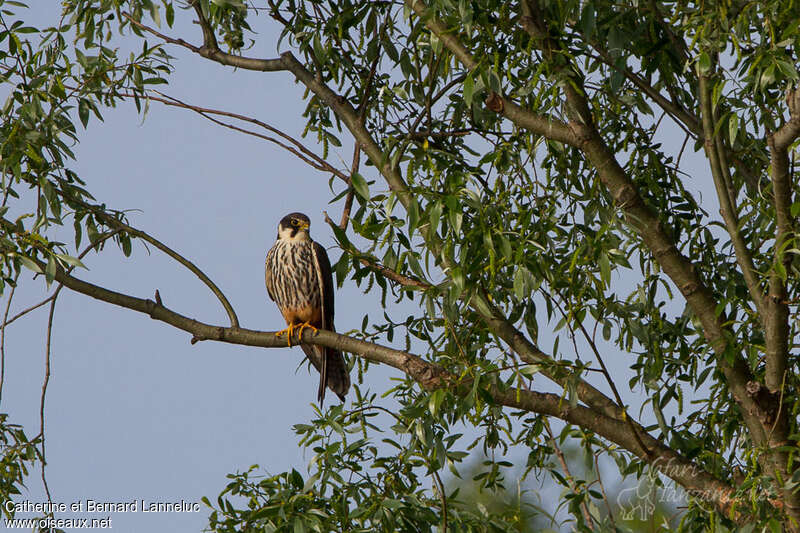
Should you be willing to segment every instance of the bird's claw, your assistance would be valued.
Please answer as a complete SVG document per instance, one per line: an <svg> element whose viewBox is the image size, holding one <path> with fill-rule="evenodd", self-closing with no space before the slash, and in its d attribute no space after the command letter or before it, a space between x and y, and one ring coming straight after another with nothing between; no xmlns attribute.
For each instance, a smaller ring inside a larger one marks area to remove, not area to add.
<svg viewBox="0 0 800 533"><path fill-rule="evenodd" d="M274 336L279 337L285 334L287 335L287 346L291 347L291 338L295 325L293 324L289 324L288 327L283 330L276 332Z"/></svg>
<svg viewBox="0 0 800 533"><path fill-rule="evenodd" d="M298 334L298 338L302 340L302 333L305 328L311 328L315 333L319 330L317 328L308 322L306 322L298 325L294 323L289 325L283 330L276 332L274 336L281 336L286 333L287 337L287 345L291 348L291 338L295 328L299 328Z"/></svg>
<svg viewBox="0 0 800 533"><path fill-rule="evenodd" d="M302 339L302 335L303 329L308 328L312 329L315 333L319 330L308 322L305 322L299 326L300 330L299 328L298 338Z"/></svg>

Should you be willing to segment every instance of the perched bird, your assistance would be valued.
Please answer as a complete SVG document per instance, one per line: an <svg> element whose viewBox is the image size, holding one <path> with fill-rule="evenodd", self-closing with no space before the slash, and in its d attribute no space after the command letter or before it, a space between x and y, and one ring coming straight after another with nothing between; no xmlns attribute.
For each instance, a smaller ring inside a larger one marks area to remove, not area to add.
<svg viewBox="0 0 800 533"><path fill-rule="evenodd" d="M310 219L302 213L291 213L283 218L278 225L277 241L266 256L266 286L270 298L275 301L287 324L287 328L277 333L278 337L286 333L290 346L292 330L299 326L301 335L304 327L334 331L334 293L331 266L325 248L312 240L309 234ZM332 390L343 402L350 386L350 377L341 352L332 348L301 344L303 351L320 374L320 381L317 398L321 405L324 399L326 387Z"/></svg>

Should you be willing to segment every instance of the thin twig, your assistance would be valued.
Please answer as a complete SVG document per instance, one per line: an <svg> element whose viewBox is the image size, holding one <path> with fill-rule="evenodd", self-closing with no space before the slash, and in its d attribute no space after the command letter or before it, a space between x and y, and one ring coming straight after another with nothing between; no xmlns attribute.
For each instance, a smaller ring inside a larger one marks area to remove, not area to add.
<svg viewBox="0 0 800 533"><path fill-rule="evenodd" d="M40 417L40 430L39 434L40 440L41 477L47 498L48 502L52 502L51 494L49 488L46 478L46 464L45 437L45 404L47 388L49 383L51 372L51 351L52 327L57 296L64 285L59 285L54 292L53 298L51 302L48 318L46 334L45 369L45 374L41 389L39 419Z"/></svg>
<svg viewBox="0 0 800 533"><path fill-rule="evenodd" d="M269 124L252 117L222 110L198 106L184 102L176 98L154 90L158 97L148 93L145 98L170 106L190 110L220 126L265 140L273 143L288 151L316 170L332 173L345 182L349 181L347 174L331 165L291 136ZM216 119L210 115L224 116L256 125L279 136L293 145L294 147L288 145L273 137L250 130ZM139 95L124 92L117 95L127 98L134 98Z"/></svg>
<svg viewBox="0 0 800 533"><path fill-rule="evenodd" d="M4 320L3 324L0 325L0 329L4 328L23 316L47 304L53 299L53 295L51 295L39 302L19 312L14 316L10 319Z"/></svg>
<svg viewBox="0 0 800 533"><path fill-rule="evenodd" d="M598 456L594 455L595 468L597 475L597 480L600 486L602 495L607 508L608 516L614 531L618 530L617 529L613 513L602 479L600 471L599 464Z"/></svg>
<svg viewBox="0 0 800 533"><path fill-rule="evenodd" d="M437 493L438 491L441 500L442 516L442 533L447 533L448 529L448 523L447 500L444 486L441 479L435 469L431 469L431 473L433 478L438 486Z"/></svg>
<svg viewBox="0 0 800 533"><path fill-rule="evenodd" d="M19 271L15 276L13 285L11 287L4 315L4 321L2 326L0 326L0 404L2 400L2 395L5 373L5 336L7 320L10 308L15 291L17 279L19 279Z"/></svg>
<svg viewBox="0 0 800 533"><path fill-rule="evenodd" d="M541 417L545 429L548 435L548 439L561 466L561 467L565 474L565 478L568 484L570 489L573 493L577 494L577 486L571 473L563 452L558 445L554 437L548 420L546 417ZM593 531L592 518L585 501L582 501L580 506L587 528Z"/></svg>
<svg viewBox="0 0 800 533"><path fill-rule="evenodd" d="M651 457L651 451L644 443L636 425L627 413L627 411L616 386L600 354L594 341L585 328L580 320L575 320L585 339L592 350L601 368L601 371L607 381L618 406L622 413L624 420L629 426L635 439L640 446L643 452L647 457ZM559 311L570 330L574 340L575 333L570 321L559 303L544 289L540 287L540 292L553 303ZM559 296L563 301L564 299Z"/></svg>
<svg viewBox="0 0 800 533"><path fill-rule="evenodd" d="M98 207L73 199L72 201L91 211L100 220L107 225L148 242L185 267L190 271L204 283L218 299L228 316L232 328L239 327L239 323L238 318L232 306L225 295L213 281L201 270L196 265L161 242L143 231L135 228L117 219Z"/></svg>
<svg viewBox="0 0 800 533"><path fill-rule="evenodd" d="M50 311L47 316L47 334L45 344L44 371L44 380L42 383L42 392L39 402L39 437L41 437L41 448L39 456L42 462L42 482L48 503L53 501L50 495L50 488L47 484L47 477L45 473L45 467L47 463L45 451L44 414L45 400L47 396L47 386L50 382L50 358L52 346L53 324L53 318L55 314L56 306L56 301L60 292L64 287L64 283L59 283L52 295L45 301L50 300ZM113 236L120 232L120 230L116 230L101 236L97 241L87 246L85 250L78 255L78 259L82 259L92 250ZM76 267L72 266L66 272L71 272Z"/></svg>
<svg viewBox="0 0 800 533"><path fill-rule="evenodd" d="M305 162L318 170L331 173L347 182L347 175L331 165L325 160L306 147L296 139L271 125L260 120L240 114L208 108L204 108L183 102L176 98L164 94L158 91L153 91L162 97L157 100L167 105L182 107L194 111L215 123L224 127L261 138L274 143L289 151ZM267 136L216 120L208 116L213 114L228 117L254 124L281 137L295 146L296 150L271 137ZM150 96L152 100L158 98Z"/></svg>

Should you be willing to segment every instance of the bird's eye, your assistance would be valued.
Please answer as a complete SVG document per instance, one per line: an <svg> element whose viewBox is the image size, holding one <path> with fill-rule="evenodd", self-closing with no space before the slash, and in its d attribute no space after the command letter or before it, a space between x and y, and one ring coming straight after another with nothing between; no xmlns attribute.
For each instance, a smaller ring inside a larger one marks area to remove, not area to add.
<svg viewBox="0 0 800 533"><path fill-rule="evenodd" d="M291 222L292 226L298 226L299 224L298 220L294 219Z"/></svg>

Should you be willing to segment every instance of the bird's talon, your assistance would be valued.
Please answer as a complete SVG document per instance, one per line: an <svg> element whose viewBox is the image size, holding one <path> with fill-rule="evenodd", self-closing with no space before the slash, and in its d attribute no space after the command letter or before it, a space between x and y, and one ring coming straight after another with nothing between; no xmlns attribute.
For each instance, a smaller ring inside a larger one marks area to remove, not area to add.
<svg viewBox="0 0 800 533"><path fill-rule="evenodd" d="M294 324L290 324L288 327L283 330L276 332L275 335L277 337L281 336L285 334L287 335L287 346L291 347L291 337L293 332Z"/></svg>
<svg viewBox="0 0 800 533"><path fill-rule="evenodd" d="M308 328L312 329L315 333L319 330L314 326L309 323L310 322L306 322L300 325L300 329L298 334L298 338L302 340L302 335L303 329Z"/></svg>

